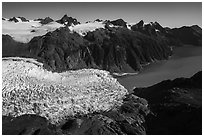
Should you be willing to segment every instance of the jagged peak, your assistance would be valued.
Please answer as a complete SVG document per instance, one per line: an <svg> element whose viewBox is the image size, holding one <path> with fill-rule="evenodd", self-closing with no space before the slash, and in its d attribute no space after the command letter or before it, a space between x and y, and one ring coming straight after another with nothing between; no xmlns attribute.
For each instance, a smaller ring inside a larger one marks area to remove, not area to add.
<svg viewBox="0 0 204 137"><path fill-rule="evenodd" d="M66 14L61 18L65 18L69 16Z"/></svg>
<svg viewBox="0 0 204 137"><path fill-rule="evenodd" d="M104 21L100 19L96 19L96 20L93 21L95 22L100 22Z"/></svg>
<svg viewBox="0 0 204 137"><path fill-rule="evenodd" d="M30 21L25 18L26 17L19 16L17 17L13 17L8 19L8 21L14 21L15 23L20 22L28 22Z"/></svg>
<svg viewBox="0 0 204 137"><path fill-rule="evenodd" d="M57 22L61 24L64 24L70 26L73 24L74 25L80 24L80 22L78 22L76 18L71 17L66 14L62 17L62 18L56 21Z"/></svg>
<svg viewBox="0 0 204 137"><path fill-rule="evenodd" d="M121 19L115 19L117 20L110 21L110 23L116 26L120 26L128 28L127 27L127 21L126 23L123 19L119 18Z"/></svg>
<svg viewBox="0 0 204 137"><path fill-rule="evenodd" d="M142 20L138 22L137 25L143 27L144 23L144 21Z"/></svg>
<svg viewBox="0 0 204 137"><path fill-rule="evenodd" d="M42 24L47 24L54 21L53 19L49 17L46 17L39 22Z"/></svg>

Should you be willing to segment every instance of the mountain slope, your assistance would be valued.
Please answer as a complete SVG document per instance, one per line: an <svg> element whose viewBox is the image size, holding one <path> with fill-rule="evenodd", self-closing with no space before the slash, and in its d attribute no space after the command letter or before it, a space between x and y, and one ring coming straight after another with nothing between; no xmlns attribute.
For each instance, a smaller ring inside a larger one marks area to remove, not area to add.
<svg viewBox="0 0 204 137"><path fill-rule="evenodd" d="M170 34L171 33L179 40L184 44L189 44L199 46L203 45L202 44L202 31L200 27L196 25L192 26L189 26L191 27L186 26L179 28L174 28L170 30Z"/></svg>
<svg viewBox="0 0 204 137"><path fill-rule="evenodd" d="M146 118L147 124L147 134L156 134L156 135L160 134L164 135L175 134L182 134L180 135L188 134L186 135L193 134L202 134L202 72L200 71L190 78L178 78L174 80L168 80L154 85L150 87L144 88L134 88L134 94L147 100L151 111L153 113Z"/></svg>
<svg viewBox="0 0 204 137"><path fill-rule="evenodd" d="M33 38L28 44L30 55L33 55L34 57L42 59L46 65L55 71L60 71L69 69L90 68L98 68L108 70L112 72L132 72L137 71L141 69L141 65L155 60L168 59L168 56L171 55L171 50L165 41L158 41L140 33L134 32L125 28L111 28L110 30L106 29L99 29L92 32L88 32L86 36L82 37L76 33L70 33L70 30L67 28L62 28L52 32L46 34L46 35Z"/></svg>
<svg viewBox="0 0 204 137"><path fill-rule="evenodd" d="M43 25L40 23L44 20L32 21L28 23L13 23L9 25L7 20L3 20L3 35L9 33L14 39L26 43L24 47L26 47L24 55L15 52L16 55L31 57L38 59L43 62L46 68L53 71L63 71L71 69L90 68L95 68L107 70L113 72L133 72L140 71L143 65L158 60L168 59L168 57L172 55L172 46L178 46L184 44L192 44L189 42L185 43L180 39L187 38L192 35L196 37L192 38L194 42L201 41L200 32L201 34L201 29L197 26L192 27L189 32L182 37L176 35L174 29L170 29L164 28L157 22L146 24L142 21L130 27L124 20L120 19L112 21L105 21L97 20L93 22L89 22L81 25L76 19L64 15L61 19L56 22L48 22ZM17 24L19 25L19 29L15 30ZM185 33L179 29L179 34ZM9 31L12 27L14 31ZM11 42L13 46L16 42ZM14 56L12 52L10 56ZM9 56L8 52L6 56ZM3 44L8 42L3 42ZM6 26L4 26L5 22Z"/></svg>

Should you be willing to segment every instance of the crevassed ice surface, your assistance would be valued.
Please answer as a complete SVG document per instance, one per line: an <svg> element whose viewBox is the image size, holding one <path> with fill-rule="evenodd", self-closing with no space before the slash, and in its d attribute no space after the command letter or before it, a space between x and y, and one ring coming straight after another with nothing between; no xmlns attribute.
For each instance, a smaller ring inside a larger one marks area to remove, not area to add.
<svg viewBox="0 0 204 137"><path fill-rule="evenodd" d="M30 20L29 22L16 22L16 23L12 21L3 20L2 23L2 34L6 34L10 35L13 39L19 42L26 43L28 43L33 37L37 36L41 36L47 33L48 32L56 30L58 28L63 27L65 26L56 22L51 22L47 24L43 25L40 23L39 22L41 21L34 21ZM34 32L30 32L33 31L34 29Z"/></svg>
<svg viewBox="0 0 204 137"><path fill-rule="evenodd" d="M73 71L69 71L61 73L56 73L50 72L44 69L42 64L33 59L17 58L3 58L2 65L2 82L3 80L2 89L2 115L19 116L25 114L36 114L47 118L50 122L55 124L60 122L64 120L67 116L72 116L78 114L84 114L91 113L95 111L107 111L114 107L121 106L123 97L129 92L121 85L106 71L94 69L85 69Z"/></svg>

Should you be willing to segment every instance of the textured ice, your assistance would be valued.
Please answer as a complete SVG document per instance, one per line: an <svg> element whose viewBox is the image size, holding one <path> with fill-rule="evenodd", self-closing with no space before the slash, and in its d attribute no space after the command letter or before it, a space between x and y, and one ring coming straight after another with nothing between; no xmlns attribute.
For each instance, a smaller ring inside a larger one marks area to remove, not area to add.
<svg viewBox="0 0 204 137"><path fill-rule="evenodd" d="M69 71L61 73L55 73L48 71L44 69L42 64L33 59L17 58L3 58L2 65L2 82L3 80L2 89L2 114L4 115L19 116L25 114L36 114L47 118L50 122L55 124L60 122L64 120L67 116L72 116L78 114L86 114L91 113L97 111L107 111L114 107L121 106L123 97L129 92L121 85L106 71L94 69L85 69L73 71Z"/></svg>

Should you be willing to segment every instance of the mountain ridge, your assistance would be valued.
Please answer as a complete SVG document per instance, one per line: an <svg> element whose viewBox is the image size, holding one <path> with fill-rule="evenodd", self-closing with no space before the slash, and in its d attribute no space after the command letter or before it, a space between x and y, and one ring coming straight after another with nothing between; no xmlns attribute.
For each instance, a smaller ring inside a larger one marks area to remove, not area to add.
<svg viewBox="0 0 204 137"><path fill-rule="evenodd" d="M111 71L112 72L133 72L140 71L143 65L154 61L155 60L160 60L167 59L172 53L172 46L180 46L184 44L194 44L198 46L201 46L202 29L195 25L190 27L182 27L178 29L172 29L164 28L157 22L151 22L145 25L143 20L135 24L129 25L122 19L117 19L112 21L108 20L104 21L97 19L93 23L81 24L75 19L65 14L60 20L55 21L49 17L37 20L44 26L48 26L53 22L63 25L58 27L53 31L49 31L44 35L36 34L38 36L31 39L28 43L22 44L25 47L24 51L24 55L15 51L15 53L3 53L3 56L27 56L37 58L44 62L45 67L53 71L63 71L71 69L90 68L97 68ZM3 35L3 49L9 51L6 48L11 39ZM14 41L9 43L15 47L19 47L16 42ZM36 33L39 31L34 29L30 32ZM64 47L69 47L69 51L68 49ZM185 34L181 36L182 35L185 31ZM34 28L36 27L30 26Z"/></svg>

